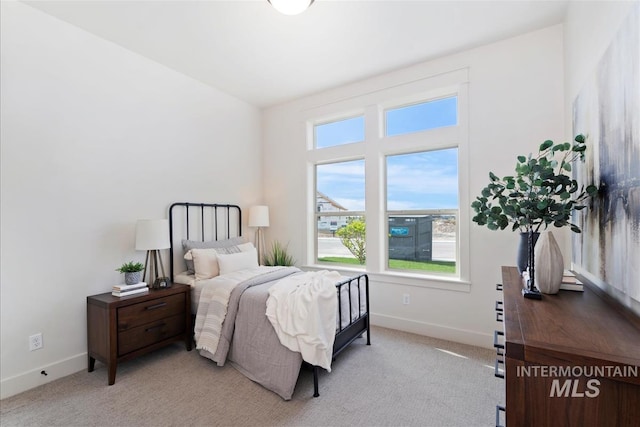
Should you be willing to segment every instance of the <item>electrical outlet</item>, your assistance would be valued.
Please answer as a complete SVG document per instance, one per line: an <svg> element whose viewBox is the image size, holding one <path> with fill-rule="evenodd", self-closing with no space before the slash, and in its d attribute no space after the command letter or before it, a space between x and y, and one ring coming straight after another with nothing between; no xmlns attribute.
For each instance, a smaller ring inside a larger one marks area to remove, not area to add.
<svg viewBox="0 0 640 427"><path fill-rule="evenodd" d="M410 302L410 295L408 294L403 294L403 300L402 300L404 305L408 305Z"/></svg>
<svg viewBox="0 0 640 427"><path fill-rule="evenodd" d="M36 333L38 334L31 335L29 338L29 350L32 351L40 349L43 347L43 342L42 333Z"/></svg>

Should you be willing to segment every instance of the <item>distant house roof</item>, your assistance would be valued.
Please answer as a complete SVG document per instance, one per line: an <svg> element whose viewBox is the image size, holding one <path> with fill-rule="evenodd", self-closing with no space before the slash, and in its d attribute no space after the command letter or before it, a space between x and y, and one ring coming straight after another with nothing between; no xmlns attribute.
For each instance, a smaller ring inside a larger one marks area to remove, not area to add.
<svg viewBox="0 0 640 427"><path fill-rule="evenodd" d="M318 191L317 192L317 201L321 199L330 204L338 210L340 210L347 211L348 209L324 194Z"/></svg>

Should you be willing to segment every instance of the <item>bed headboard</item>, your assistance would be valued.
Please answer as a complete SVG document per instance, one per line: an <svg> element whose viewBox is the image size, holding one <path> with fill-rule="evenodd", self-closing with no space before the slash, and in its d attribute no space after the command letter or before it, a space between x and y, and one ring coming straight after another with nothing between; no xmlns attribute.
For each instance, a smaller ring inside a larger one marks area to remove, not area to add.
<svg viewBox="0 0 640 427"><path fill-rule="evenodd" d="M170 268L171 280L174 280L174 276L176 264L182 265L182 243L182 239L204 241L219 240L242 236L242 214L241 209L238 205L183 202L176 202L171 205L169 209L170 253Z"/></svg>

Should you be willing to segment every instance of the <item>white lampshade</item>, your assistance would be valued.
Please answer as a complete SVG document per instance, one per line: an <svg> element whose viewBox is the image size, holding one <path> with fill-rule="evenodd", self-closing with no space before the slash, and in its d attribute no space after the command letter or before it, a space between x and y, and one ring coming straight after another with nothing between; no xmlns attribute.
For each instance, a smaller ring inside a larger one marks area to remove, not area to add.
<svg viewBox="0 0 640 427"><path fill-rule="evenodd" d="M136 227L136 250L154 250L170 248L169 225L168 220L164 219L160 219L158 220L138 220Z"/></svg>
<svg viewBox="0 0 640 427"><path fill-rule="evenodd" d="M281 13L288 15L296 15L301 13L307 9L313 2L315 0L268 0L275 9Z"/></svg>
<svg viewBox="0 0 640 427"><path fill-rule="evenodd" d="M254 206L250 208L249 215L249 221L248 223L249 227L269 227L269 211L268 206Z"/></svg>

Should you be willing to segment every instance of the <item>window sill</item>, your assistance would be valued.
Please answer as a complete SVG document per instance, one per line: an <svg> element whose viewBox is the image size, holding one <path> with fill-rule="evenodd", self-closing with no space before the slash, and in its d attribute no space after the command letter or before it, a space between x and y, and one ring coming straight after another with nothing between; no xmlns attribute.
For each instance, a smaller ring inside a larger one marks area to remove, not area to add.
<svg viewBox="0 0 640 427"><path fill-rule="evenodd" d="M407 272L388 271L380 272L370 272L363 268L353 268L341 266L317 264L301 266L302 269L311 271L326 270L334 270L345 276L367 273L371 281L389 284L446 290L458 292L471 293L471 283L458 278L433 275L416 274Z"/></svg>

